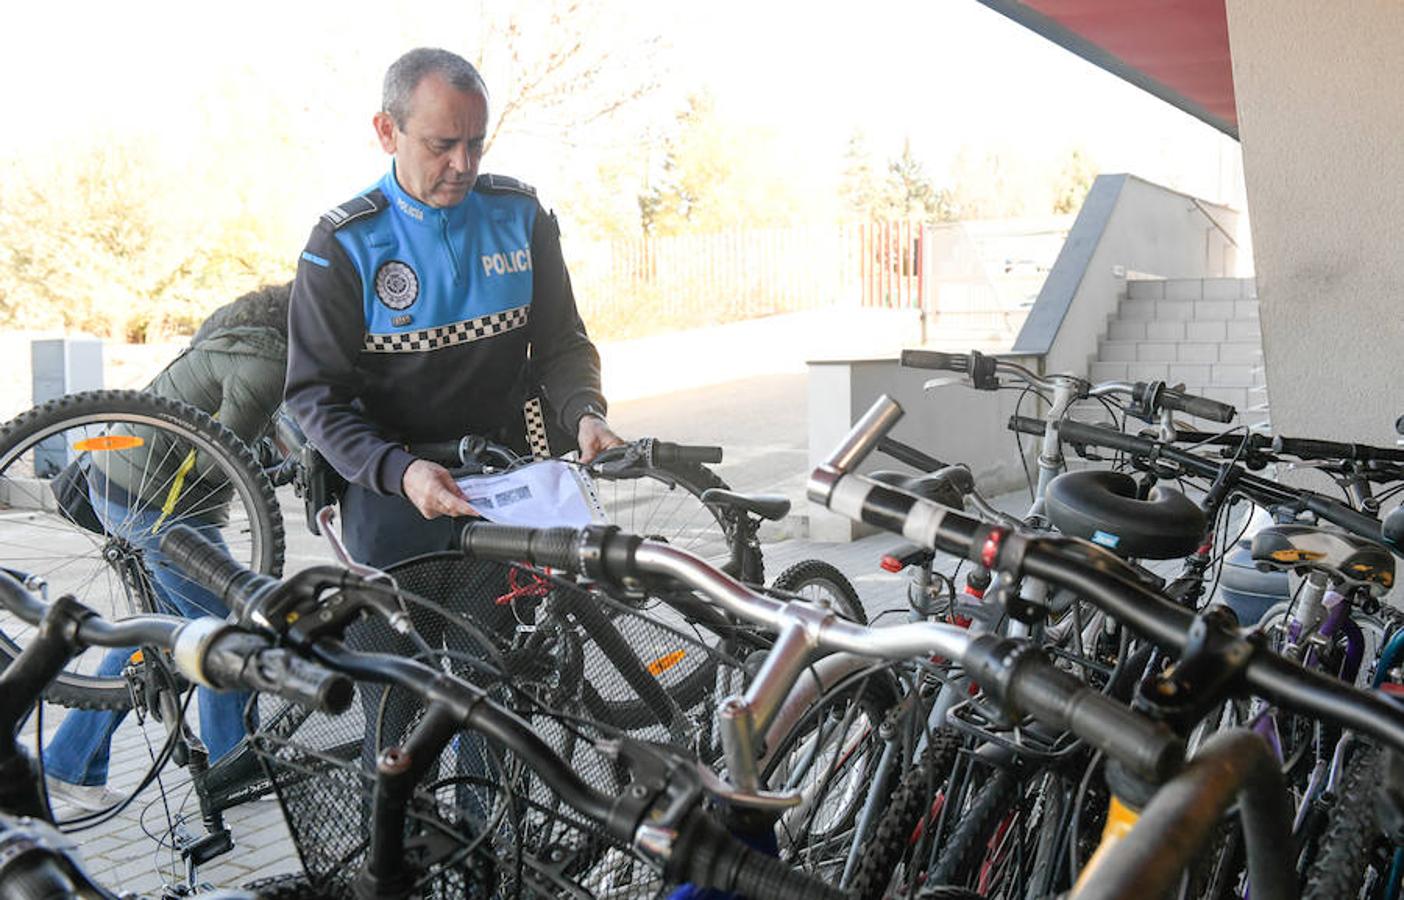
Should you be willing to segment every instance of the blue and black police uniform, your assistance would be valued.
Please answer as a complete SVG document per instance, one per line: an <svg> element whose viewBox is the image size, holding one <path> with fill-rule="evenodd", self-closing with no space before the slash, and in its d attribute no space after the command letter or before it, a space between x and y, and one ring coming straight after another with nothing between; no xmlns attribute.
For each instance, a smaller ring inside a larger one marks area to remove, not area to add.
<svg viewBox="0 0 1404 900"><path fill-rule="evenodd" d="M584 414L604 415L598 355L577 312L554 218L541 207L532 188L510 178L483 174L461 203L444 209L424 205L401 189L393 169L371 190L323 214L301 256L291 299L286 403L307 434L350 485L342 498L343 536L356 559L377 566L453 545L451 519L425 520L402 495L402 476L414 458L402 445L478 434L529 450L528 416L540 412L538 388L552 422L533 421L532 433L550 423L572 439Z"/></svg>

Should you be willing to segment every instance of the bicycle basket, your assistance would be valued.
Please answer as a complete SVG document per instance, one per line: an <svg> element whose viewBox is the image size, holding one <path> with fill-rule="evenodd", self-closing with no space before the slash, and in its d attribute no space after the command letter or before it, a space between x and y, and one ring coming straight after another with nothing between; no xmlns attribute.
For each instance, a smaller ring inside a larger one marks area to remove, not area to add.
<svg viewBox="0 0 1404 900"><path fill-rule="evenodd" d="M562 609L592 601L647 663L656 660L665 641L674 664L654 666L660 679L692 673L688 709L695 714L708 705L715 688L697 689L699 660L716 659L711 674L734 671L710 648L679 630L650 624L646 613L591 595L575 585L550 579L540 586L510 567L446 553L417 558L392 569L421 642L411 641L378 621L356 625L346 638L351 647L418 657L470 680L520 716L595 789L617 795L628 775L600 749L600 740L626 730L634 737L666 741L671 733L660 724L639 721L639 705L599 670L595 645ZM419 874L416 893L426 897L655 896L663 886L654 870L602 835L552 793L519 759L481 734L460 731L417 786L408 809L406 852ZM371 767L376 750L402 742L421 718L422 706L403 689L359 684L360 703L338 718L314 713L291 732L274 727L258 729L251 740L273 783L305 868L313 881L335 893L350 893L352 881L364 862L374 780ZM596 718L600 713L634 725L611 725Z"/></svg>

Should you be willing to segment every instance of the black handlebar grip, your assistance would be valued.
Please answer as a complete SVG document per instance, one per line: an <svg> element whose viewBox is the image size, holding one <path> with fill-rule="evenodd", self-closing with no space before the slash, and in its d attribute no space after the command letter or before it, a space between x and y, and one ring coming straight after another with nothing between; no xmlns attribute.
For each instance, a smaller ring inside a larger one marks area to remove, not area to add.
<svg viewBox="0 0 1404 900"><path fill-rule="evenodd" d="M1379 519L1351 508L1342 503L1324 496L1313 494L1305 494L1303 498L1305 507L1319 516L1361 537L1378 542L1382 541L1381 524Z"/></svg>
<svg viewBox="0 0 1404 900"><path fill-rule="evenodd" d="M1069 731L1145 778L1161 783L1175 773L1184 761L1185 742L1162 723L1151 720L1095 690L1071 674L1053 665L1037 648L1025 643L986 637L973 643L967 662L971 674L981 686L993 692L1016 712L1027 713L1044 724Z"/></svg>
<svg viewBox="0 0 1404 900"><path fill-rule="evenodd" d="M1146 453L1151 443L1135 436L1101 426L1070 420L1063 420L1058 425L1058 431L1062 440L1073 443L1087 444L1104 447L1131 453Z"/></svg>
<svg viewBox="0 0 1404 900"><path fill-rule="evenodd" d="M1278 436L1273 439L1272 448L1274 452L1304 459L1348 460L1365 462L1377 460L1399 462L1404 460L1404 449L1378 447L1307 438L1293 438Z"/></svg>
<svg viewBox="0 0 1404 900"><path fill-rule="evenodd" d="M948 464L918 449L885 435L878 440L877 449L891 457L922 472L933 472L946 468Z"/></svg>
<svg viewBox="0 0 1404 900"><path fill-rule="evenodd" d="M559 527L541 529L502 525L483 522L470 522L462 528L461 551L468 556L512 562L525 560L532 563L578 574L583 570L580 555L581 531L573 528Z"/></svg>
<svg viewBox="0 0 1404 900"><path fill-rule="evenodd" d="M1165 407L1191 415L1223 423L1227 423L1233 420L1238 412L1233 405L1213 400L1209 398L1168 389L1162 392L1161 401Z"/></svg>
<svg viewBox="0 0 1404 900"><path fill-rule="evenodd" d="M1046 433L1047 421L1039 418L1015 415L1010 417L1007 426L1009 430L1040 437Z"/></svg>
<svg viewBox="0 0 1404 900"><path fill-rule="evenodd" d="M1354 459L1354 449L1353 445L1337 442L1303 438L1290 438L1279 436L1273 438L1272 452L1294 456L1305 459Z"/></svg>
<svg viewBox="0 0 1404 900"><path fill-rule="evenodd" d="M684 463L713 464L721 463L723 458L723 448L716 446L697 446L681 445L669 442L655 441L652 450L652 460L653 464Z"/></svg>
<svg viewBox="0 0 1404 900"><path fill-rule="evenodd" d="M347 676L283 649L271 648L269 641L260 635L230 629L216 636L203 656L202 671L208 680L220 687L275 694L305 707L335 715L348 709L354 696L354 681Z"/></svg>
<svg viewBox="0 0 1404 900"><path fill-rule="evenodd" d="M252 571L230 557L224 548L212 542L187 525L174 525L161 538L160 549L170 562L192 580L208 589L235 613L241 615L252 598L264 590L277 584L277 580L266 575Z"/></svg>
<svg viewBox="0 0 1404 900"><path fill-rule="evenodd" d="M967 355L924 350L903 350L900 359L900 364L904 367L951 371L961 373L967 373L969 369L969 361Z"/></svg>
<svg viewBox="0 0 1404 900"><path fill-rule="evenodd" d="M417 442L408 444L406 448L409 453L418 458L424 459L451 468L455 468L463 465L461 439L451 441Z"/></svg>
<svg viewBox="0 0 1404 900"><path fill-rule="evenodd" d="M665 877L672 882L686 882L701 888L744 897L782 900L851 900L851 895L778 859L746 846L699 811L690 816L679 831L672 854L665 866Z"/></svg>

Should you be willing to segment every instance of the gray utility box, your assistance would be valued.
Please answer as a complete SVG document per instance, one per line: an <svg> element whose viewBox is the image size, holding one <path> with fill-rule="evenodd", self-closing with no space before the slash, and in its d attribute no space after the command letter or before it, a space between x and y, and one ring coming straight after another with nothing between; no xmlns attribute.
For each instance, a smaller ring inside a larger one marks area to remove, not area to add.
<svg viewBox="0 0 1404 900"><path fill-rule="evenodd" d="M34 340L31 345L32 371L32 399L36 406L70 393L101 389L103 385L102 341L96 338L61 338ZM68 451L60 437L41 444L35 451L34 464L38 477L51 477L68 463Z"/></svg>

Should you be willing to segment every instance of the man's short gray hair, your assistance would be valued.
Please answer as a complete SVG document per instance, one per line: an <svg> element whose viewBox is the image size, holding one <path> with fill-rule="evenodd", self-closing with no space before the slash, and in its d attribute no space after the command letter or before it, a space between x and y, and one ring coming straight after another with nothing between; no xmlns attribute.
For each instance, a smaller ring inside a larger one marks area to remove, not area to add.
<svg viewBox="0 0 1404 900"><path fill-rule="evenodd" d="M466 93L477 93L487 99L488 93L484 82L476 67L460 56L444 49L421 47L405 53L390 66L385 75L383 90L383 109L402 130L410 114L410 99L414 90L425 77L431 74L440 74L455 88Z"/></svg>

